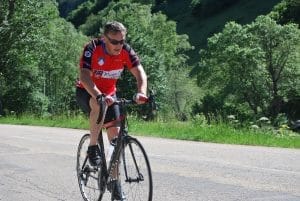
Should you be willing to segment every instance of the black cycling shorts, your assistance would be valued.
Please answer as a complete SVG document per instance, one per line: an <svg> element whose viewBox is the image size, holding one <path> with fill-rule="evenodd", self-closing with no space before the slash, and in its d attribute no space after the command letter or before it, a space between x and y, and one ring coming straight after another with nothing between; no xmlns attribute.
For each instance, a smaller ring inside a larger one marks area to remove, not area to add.
<svg viewBox="0 0 300 201"><path fill-rule="evenodd" d="M87 114L89 114L91 110L89 103L89 101L91 97L91 95L83 88L76 87L76 99L78 104L83 111L84 112ZM121 114L119 105L118 104L114 104L110 106L109 106L107 110L106 116L104 122L104 124L120 119L120 114ZM116 98L116 96L112 96L115 98ZM110 127L112 126L108 126L106 127ZM114 124L115 126L117 125L115 124Z"/></svg>

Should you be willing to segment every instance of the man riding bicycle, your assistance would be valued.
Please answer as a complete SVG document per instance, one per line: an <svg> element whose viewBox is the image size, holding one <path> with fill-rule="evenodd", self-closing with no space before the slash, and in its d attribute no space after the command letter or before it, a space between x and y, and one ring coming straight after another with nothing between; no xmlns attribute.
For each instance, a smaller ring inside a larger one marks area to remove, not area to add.
<svg viewBox="0 0 300 201"><path fill-rule="evenodd" d="M116 83L122 72L126 67L136 79L137 83L137 93L135 96L135 101L139 104L144 104L147 100L146 92L147 88L147 77L138 57L134 50L125 42L127 30L122 23L114 21L115 22L108 22L104 27L104 32L102 36L91 41L84 47L83 53L80 62L79 79L76 85L76 98L79 105L89 116L90 133L91 135L87 154L88 154L90 164L93 166L97 166L101 164L100 150L97 143L100 127L101 125L96 124L99 113L101 101L104 100L108 107L104 122L103 127L107 129L107 133L109 141L113 139L118 135L120 128L120 120L119 122L120 113L119 106L113 102L116 98ZM114 196L116 200L120 200L122 195L120 184L116 175L116 179L112 181L113 192L116 192Z"/></svg>

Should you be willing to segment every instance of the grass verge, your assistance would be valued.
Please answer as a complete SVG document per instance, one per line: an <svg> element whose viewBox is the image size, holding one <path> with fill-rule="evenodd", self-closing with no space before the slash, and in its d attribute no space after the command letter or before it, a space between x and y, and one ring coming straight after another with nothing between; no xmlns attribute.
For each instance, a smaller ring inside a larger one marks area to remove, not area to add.
<svg viewBox="0 0 300 201"><path fill-rule="evenodd" d="M300 148L300 135L289 131L281 132L276 132L268 130L254 130L243 128L235 128L230 125L225 124L203 125L199 125L189 122L169 122L165 123L143 122L139 122L130 125L130 131L142 135L152 136L176 139L184 140L188 140L208 142L230 144L252 145L263 146L279 147L292 148Z"/></svg>
<svg viewBox="0 0 300 201"><path fill-rule="evenodd" d="M225 124L205 125L201 125L194 122L148 122L137 120L133 118L129 120L129 131L137 135L150 136L174 139L219 143L232 144L266 146L290 148L300 148L300 135L288 131L280 132L276 132L268 130L252 130L244 128L235 128L230 125ZM81 129L88 129L88 122L85 116L77 116L73 117L61 116L38 118L31 115L17 117L13 116L4 117L0 117L0 123L5 124L33 125L40 126L59 127Z"/></svg>

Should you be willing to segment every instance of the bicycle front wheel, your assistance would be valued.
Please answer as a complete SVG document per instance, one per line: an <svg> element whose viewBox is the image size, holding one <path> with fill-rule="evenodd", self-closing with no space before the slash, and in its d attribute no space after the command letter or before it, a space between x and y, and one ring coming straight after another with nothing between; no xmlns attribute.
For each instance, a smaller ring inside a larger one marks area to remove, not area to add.
<svg viewBox="0 0 300 201"><path fill-rule="evenodd" d="M87 201L98 201L99 199L100 194L99 183L99 169L98 167L94 167L89 164L88 156L87 155L87 151L90 141L90 136L91 135L87 134L82 137L78 146L77 157L77 174L80 191L84 200Z"/></svg>
<svg viewBox="0 0 300 201"><path fill-rule="evenodd" d="M126 201L152 201L152 193L153 189L151 169L149 161L146 153L142 145L137 139L129 137L125 142L123 146L123 150L120 156L120 164L119 168L121 185L123 193L126 197Z"/></svg>

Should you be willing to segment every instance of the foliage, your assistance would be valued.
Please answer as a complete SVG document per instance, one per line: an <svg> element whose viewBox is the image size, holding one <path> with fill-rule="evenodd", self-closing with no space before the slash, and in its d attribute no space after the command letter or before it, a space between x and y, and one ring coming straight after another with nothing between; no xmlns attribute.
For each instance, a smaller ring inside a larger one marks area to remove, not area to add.
<svg viewBox="0 0 300 201"><path fill-rule="evenodd" d="M73 23L75 27L77 27L85 22L86 18L91 14L91 11L94 5L94 3L90 1L85 1L84 3L80 4L78 8L69 13L67 20Z"/></svg>
<svg viewBox="0 0 300 201"><path fill-rule="evenodd" d="M71 25L59 17L57 6L52 0L41 2L37 0L21 0L19 1L9 1L8 6L4 7L4 16L2 16L3 21L0 26L1 35L0 46L6 48L1 48L1 56L0 60L1 70L0 69L1 80L0 97L2 97L4 107L10 111L15 111L19 113L26 111L30 111L34 113L41 114L48 112L60 112L68 109L71 101L74 90L72 86L75 80L76 66L80 48L85 37L79 35Z"/></svg>
<svg viewBox="0 0 300 201"><path fill-rule="evenodd" d="M148 5L154 5L158 2L155 0L132 0L132 2L137 3Z"/></svg>
<svg viewBox="0 0 300 201"><path fill-rule="evenodd" d="M300 1L298 0L284 0L282 1L276 5L273 10L269 15L271 17L279 23L282 24L286 24L291 22L300 25L300 14L299 16L300 10Z"/></svg>
<svg viewBox="0 0 300 201"><path fill-rule="evenodd" d="M84 24L88 16L95 14L96 14L107 6L109 2L109 0L99 0L95 1L91 0L88 0L79 5L77 8L68 14L67 19L69 21L77 28L82 24Z"/></svg>
<svg viewBox="0 0 300 201"><path fill-rule="evenodd" d="M300 55L296 53L300 42L300 31L294 24L284 25L277 25L270 17L260 16L251 24L243 26L233 22L227 23L225 27L221 33L215 35L208 39L208 49L200 51L201 59L199 68L201 71L198 75L198 84L206 86L211 89L217 94L222 94L226 102L231 102L235 104L247 103L256 116L260 114L275 118L281 110L283 102L289 99L290 91L300 93L298 89L300 72L298 60Z"/></svg>
<svg viewBox="0 0 300 201"><path fill-rule="evenodd" d="M208 17L225 9L227 9L233 5L239 2L241 0L212 0L192 0L191 2L192 12L194 16L204 18Z"/></svg>
<svg viewBox="0 0 300 201"><path fill-rule="evenodd" d="M87 0L55 0L58 2L60 15L63 17L67 17L69 13L70 12L75 9L82 3L86 1Z"/></svg>
<svg viewBox="0 0 300 201"><path fill-rule="evenodd" d="M35 9L43 6L41 4L35 5L37 8L34 8L34 3L22 1L15 2L13 1L9 1L8 6L5 10L7 14L4 18L7 19L1 23L1 46L7 48L2 48L1 55L4 55L0 60L1 67L1 72L3 76L3 86L1 86L1 94L3 97L4 106L7 105L8 109L14 110L18 112L24 111L28 105L31 98L31 94L37 87L38 83L38 69L36 60L36 56L30 46L36 43L38 38L34 37L39 33L39 28L43 27L43 22L45 21L45 17L41 16L41 13L36 13L36 15L32 15L34 9ZM48 10L50 15L52 11ZM41 17L41 20L37 19ZM37 46L33 46L35 49ZM33 82L35 79L37 82Z"/></svg>
<svg viewBox="0 0 300 201"><path fill-rule="evenodd" d="M90 16L95 15L99 12L107 7L110 1L108 0L96 0L98 1L91 0L87 0L79 5L78 7L68 14L70 15L67 16L67 20L73 23L75 27L79 27L81 25L85 23L86 19ZM137 3L154 6L156 5L156 1L154 0L132 0L129 2ZM72 6L72 2L68 2L71 4Z"/></svg>
<svg viewBox="0 0 300 201"><path fill-rule="evenodd" d="M166 108L170 111L174 111L175 116L178 120L185 121L189 119L190 115L192 112L192 106L199 97L200 90L199 89L196 85L196 84L195 80L189 77L188 76L189 69L172 69L168 71L167 79L169 80L168 85L168 89L166 92L165 96L170 98L166 101L168 101L169 107Z"/></svg>
<svg viewBox="0 0 300 201"><path fill-rule="evenodd" d="M195 9L196 7L201 5L202 0L191 0L191 8Z"/></svg>

